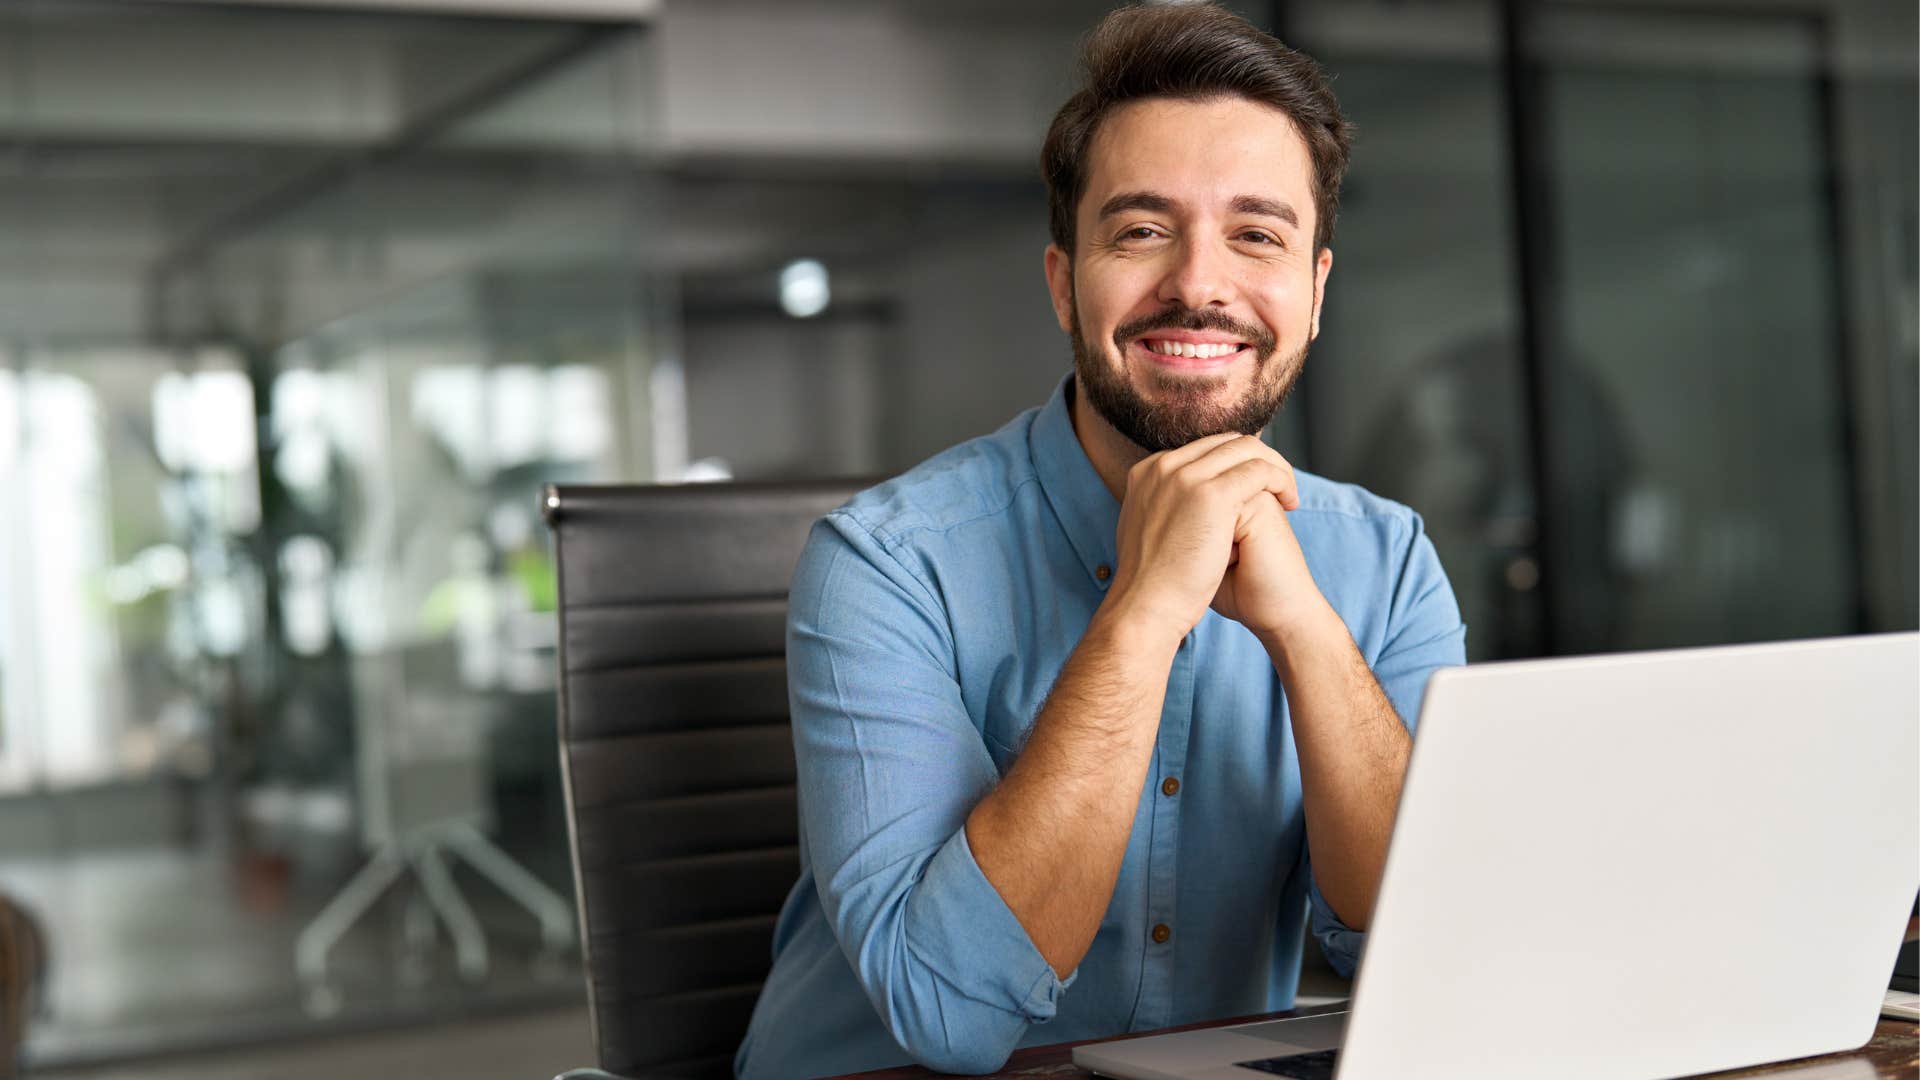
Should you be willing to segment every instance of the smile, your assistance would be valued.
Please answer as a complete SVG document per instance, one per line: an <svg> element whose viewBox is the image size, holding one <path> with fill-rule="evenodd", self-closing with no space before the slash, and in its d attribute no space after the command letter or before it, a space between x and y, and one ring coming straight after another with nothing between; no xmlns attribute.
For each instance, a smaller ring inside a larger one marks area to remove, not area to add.
<svg viewBox="0 0 1920 1080"><path fill-rule="evenodd" d="M1163 368L1190 372L1209 371L1226 367L1236 361L1241 354L1250 350L1246 343L1234 341L1205 341L1177 340L1165 337L1142 337L1134 340L1133 344L1147 354L1151 362Z"/></svg>
<svg viewBox="0 0 1920 1080"><path fill-rule="evenodd" d="M1207 359L1226 356L1239 351L1244 346L1238 343L1198 343L1156 339L1144 339L1143 343L1149 350L1165 356Z"/></svg>

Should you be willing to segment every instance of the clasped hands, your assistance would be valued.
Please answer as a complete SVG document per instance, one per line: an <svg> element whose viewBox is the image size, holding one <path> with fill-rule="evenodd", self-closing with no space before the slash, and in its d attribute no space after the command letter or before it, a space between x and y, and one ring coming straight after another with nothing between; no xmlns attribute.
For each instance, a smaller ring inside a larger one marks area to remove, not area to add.
<svg viewBox="0 0 1920 1080"><path fill-rule="evenodd" d="M1256 437L1230 433L1211 436L1144 458L1129 471L1117 535L1118 566L1105 603L1129 620L1184 638L1209 607L1247 626L1272 653L1297 636L1323 628L1332 611L1314 581L1286 513L1300 506L1294 470L1283 457Z"/></svg>

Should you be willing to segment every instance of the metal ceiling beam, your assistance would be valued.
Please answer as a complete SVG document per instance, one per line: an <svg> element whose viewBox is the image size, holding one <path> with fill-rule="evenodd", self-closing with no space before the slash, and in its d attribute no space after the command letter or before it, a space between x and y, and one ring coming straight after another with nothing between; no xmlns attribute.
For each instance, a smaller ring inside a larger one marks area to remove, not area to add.
<svg viewBox="0 0 1920 1080"><path fill-rule="evenodd" d="M253 8L293 8L307 10L375 10L450 15L466 15L562 21L600 20L633 23L657 19L662 6L660 0L137 0L142 3Z"/></svg>

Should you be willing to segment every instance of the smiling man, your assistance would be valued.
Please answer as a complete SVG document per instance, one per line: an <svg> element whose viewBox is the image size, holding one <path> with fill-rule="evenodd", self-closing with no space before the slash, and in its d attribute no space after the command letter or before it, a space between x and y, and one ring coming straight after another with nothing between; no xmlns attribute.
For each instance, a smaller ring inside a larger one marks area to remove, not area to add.
<svg viewBox="0 0 1920 1080"><path fill-rule="evenodd" d="M816 1076L914 1060L948 1072L991 1072L1019 1045L1089 1038L1291 1006L1306 922L1336 968L1350 972L1362 946L1411 745L1409 724L1431 671L1464 660L1464 632L1450 588L1415 513L1353 487L1298 472L1258 438L1298 377L1319 324L1348 129L1316 65L1233 15L1205 4L1124 8L1107 18L1086 43L1086 84L1056 115L1041 155L1052 208L1045 276L1075 367L1047 403L858 497L817 524L793 581L787 649L801 811L801 873L775 929L775 962L735 1065L742 1077Z"/></svg>

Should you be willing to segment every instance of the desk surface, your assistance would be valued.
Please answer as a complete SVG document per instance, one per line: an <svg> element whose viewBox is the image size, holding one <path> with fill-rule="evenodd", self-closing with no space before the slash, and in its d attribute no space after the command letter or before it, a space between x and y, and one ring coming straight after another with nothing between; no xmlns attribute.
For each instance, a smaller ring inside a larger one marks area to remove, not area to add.
<svg viewBox="0 0 1920 1080"><path fill-rule="evenodd" d="M1813 1080L1829 1072L1835 1063L1858 1061L1871 1065L1877 1080L1912 1080L1920 1066L1920 1023L1881 1018L1872 1041L1857 1051L1712 1074L1718 1080L1731 1080L1738 1077L1764 1076L1771 1080ZM1003 1069L991 1076L1007 1078L1045 1077L1051 1080L1094 1076L1071 1065L1071 1048L1079 1043L1064 1043L1016 1051ZM1188 1030L1261 1020L1317 1014L1346 1008L1345 1003L1195 1024L1165 1031ZM843 1080L922 1080L940 1075L919 1067L900 1067L861 1073ZM1142 1032L1138 1037L1162 1032Z"/></svg>

